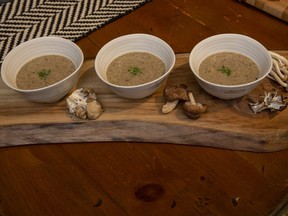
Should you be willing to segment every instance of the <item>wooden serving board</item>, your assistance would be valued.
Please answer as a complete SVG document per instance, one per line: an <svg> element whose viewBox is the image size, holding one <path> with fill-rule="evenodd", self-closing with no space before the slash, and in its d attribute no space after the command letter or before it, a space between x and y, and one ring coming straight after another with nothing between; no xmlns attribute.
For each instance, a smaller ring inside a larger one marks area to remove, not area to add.
<svg viewBox="0 0 288 216"><path fill-rule="evenodd" d="M278 93L287 96L286 92L275 83L266 79L252 92L240 99L228 100L218 99L206 93L197 83L189 67L188 60L189 54L177 54L176 66L168 79L157 92L146 98L138 100L130 100L119 97L112 93L100 80L95 73L93 60L87 61L83 65L80 78L76 88L87 87L93 87L105 110L103 114L96 120L81 120L69 114L65 98L54 104L43 104L28 101L9 88L0 80L0 147L36 144L100 142L107 141L126 141L180 144L204 146L247 151L270 152L288 149L288 109L273 113L266 111L254 115L248 105L247 96L258 100L259 96L264 94L264 90L269 91L273 88L277 89ZM180 105L170 114L161 114L161 108L165 102L162 93L166 84L179 84L184 82L191 88L197 101L208 105L208 111L195 121L187 118ZM288 56L288 52L281 51L280 54Z"/></svg>

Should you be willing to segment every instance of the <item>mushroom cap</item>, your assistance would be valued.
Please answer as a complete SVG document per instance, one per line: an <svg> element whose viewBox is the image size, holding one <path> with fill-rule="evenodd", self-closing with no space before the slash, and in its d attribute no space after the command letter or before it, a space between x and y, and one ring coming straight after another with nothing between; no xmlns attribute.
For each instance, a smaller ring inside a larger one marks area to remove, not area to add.
<svg viewBox="0 0 288 216"><path fill-rule="evenodd" d="M200 103L192 104L189 102L185 102L183 106L184 110L189 113L198 114L205 112L207 110L207 106Z"/></svg>
<svg viewBox="0 0 288 216"><path fill-rule="evenodd" d="M66 99L67 105L70 113L82 119L95 119L99 117L102 113L104 111L100 102L97 101L97 98L95 93L93 89L91 88L81 88L74 91L73 91L71 95Z"/></svg>
<svg viewBox="0 0 288 216"><path fill-rule="evenodd" d="M198 119L200 116L200 114L196 113L190 113L186 111L185 110L185 114L191 119Z"/></svg>
<svg viewBox="0 0 288 216"><path fill-rule="evenodd" d="M188 101L189 99L187 92L187 86L183 85L180 85L176 86L167 86L164 91L164 96L167 101L171 101L178 100Z"/></svg>
<svg viewBox="0 0 288 216"><path fill-rule="evenodd" d="M97 119L103 112L104 111L101 104L99 103L101 102L96 101L92 101L87 103L87 115L88 119Z"/></svg>

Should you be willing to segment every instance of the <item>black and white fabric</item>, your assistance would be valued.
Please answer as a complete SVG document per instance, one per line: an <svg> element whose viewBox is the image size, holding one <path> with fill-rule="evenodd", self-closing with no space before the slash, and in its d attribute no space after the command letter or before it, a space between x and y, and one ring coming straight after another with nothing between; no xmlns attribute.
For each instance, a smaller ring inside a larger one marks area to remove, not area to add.
<svg viewBox="0 0 288 216"><path fill-rule="evenodd" d="M53 35L76 41L114 20L132 11L151 0L11 0L13 1L0 4L0 64L1 64L8 52L21 43L34 38Z"/></svg>

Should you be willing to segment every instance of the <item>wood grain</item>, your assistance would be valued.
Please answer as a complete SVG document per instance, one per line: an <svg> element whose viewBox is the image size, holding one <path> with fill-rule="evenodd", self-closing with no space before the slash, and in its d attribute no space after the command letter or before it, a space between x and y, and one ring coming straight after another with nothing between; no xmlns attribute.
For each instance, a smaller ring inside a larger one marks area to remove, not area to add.
<svg viewBox="0 0 288 216"><path fill-rule="evenodd" d="M241 3L237 0L221 0L221 3L217 0L196 0L190 1L168 0L153 0L144 6L125 16L125 19L120 19L115 21L92 33L77 43L84 51L85 58L94 58L102 46L111 40L122 35L134 33L148 33L159 37L167 42L173 49L177 53L189 53L196 44L207 37L217 34L224 33L235 33L247 35L255 39L261 43L269 50L288 50L288 40L283 39L288 37L287 23L265 13L243 2Z"/></svg>
<svg viewBox="0 0 288 216"><path fill-rule="evenodd" d="M128 216L166 215L201 216L205 215L262 216L276 216L281 208L287 204L288 184L288 150L265 153L229 150L211 147L158 143L128 142L122 141L98 142L49 143L49 139L47 144L15 145L0 148L0 215L9 216L69 215L74 216L107 215ZM221 33L241 33L255 38L270 50L288 50L288 32L286 23L242 2L235 0L195 0L191 1L167 0L153 0L144 6L88 35L77 42L87 59L94 59L98 51L106 42L120 35L139 32L153 34L163 39L172 46L176 53L189 53L195 44L209 36ZM47 106L27 102L6 89L1 88L0 109L0 128L9 126L6 121L13 122L16 131L35 125L40 121L45 122L43 128L43 134L52 134L49 130L53 131L54 136L62 136L61 131L51 128L53 124L57 124L64 119L76 127L84 123L67 115L65 103L59 103ZM201 124L209 115L216 116L217 108L223 112L227 110L242 119L249 119L251 114L245 103L238 106L237 100L228 104L209 108L209 114L200 119ZM252 118L264 123L269 119L269 126L275 135L287 128L287 124L272 126L279 115L271 115L265 112ZM146 104L147 100L134 106L119 103L110 111L114 116L121 107L130 106L129 111L134 111ZM13 106L8 111L1 101L10 98L13 94ZM168 117L186 121L180 109ZM26 109L24 119L19 108L25 104L26 108L34 107L30 112ZM201 101L211 102L210 96L206 95ZM18 138L4 136L7 141ZM154 107L149 113L157 111L159 107ZM111 98L104 103L111 106ZM231 201L239 197L237 205ZM105 92L99 92L100 96L105 98ZM36 131L32 136L41 137ZM96 126L94 126L93 134L97 134ZM101 197L102 205L96 205ZM44 130L46 125L51 126L48 130ZM50 118L50 113L54 113L54 118ZM0 130L1 144L3 136ZM106 135L114 131L105 131ZM248 113L243 113L243 106ZM187 124L195 124L187 120ZM20 136L16 132L12 136ZM199 88L193 85L195 91ZM252 125L253 121L245 124ZM48 115L50 119L43 118ZM183 68L189 67L184 64ZM233 123L237 125L238 120Z"/></svg>
<svg viewBox="0 0 288 216"><path fill-rule="evenodd" d="M107 87L97 76L94 69L94 60L86 61L83 66L77 88L86 87L93 87L105 110L101 117L96 120L80 120L68 113L65 98L55 104L41 104L27 101L1 83L0 87L2 100L0 107L1 112L0 119L1 124L0 131L1 147L30 144L87 142L122 141L168 143L216 147L228 149L262 152L269 152L281 150L288 148L288 133L286 125L288 118L287 110L275 113L264 112L255 115L249 107L247 98L251 97L257 100L261 94L274 88L278 89L279 93L282 93L282 89L268 79L264 80L258 87L246 96L236 100L224 100L218 99L206 93L197 83L188 65L189 54L177 54L176 64L168 79L157 92L150 96L139 100L132 100L121 98L110 91ZM175 85L185 83L194 92L196 100L208 106L208 112L203 114L198 120L192 120L186 117L180 104L171 114L161 114L161 108L165 102L162 95L164 87L168 85ZM61 136L54 135L61 131Z"/></svg>

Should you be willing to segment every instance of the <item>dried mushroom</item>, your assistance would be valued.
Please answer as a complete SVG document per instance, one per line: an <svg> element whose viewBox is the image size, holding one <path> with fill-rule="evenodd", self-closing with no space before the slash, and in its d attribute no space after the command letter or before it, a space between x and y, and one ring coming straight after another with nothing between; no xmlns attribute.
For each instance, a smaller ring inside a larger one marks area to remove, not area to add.
<svg viewBox="0 0 288 216"><path fill-rule="evenodd" d="M269 73L267 77L275 81L279 84L284 87L287 92L288 90L288 82L287 84L288 78L288 61L285 57L278 54L274 52L270 51L269 52L272 58L273 65L272 69Z"/></svg>
<svg viewBox="0 0 288 216"><path fill-rule="evenodd" d="M187 86L185 84L181 84L179 85L171 86L167 86L164 91L164 96L166 100L170 102L173 101L178 100L182 100L186 101L190 99L189 98L187 94Z"/></svg>
<svg viewBox="0 0 288 216"><path fill-rule="evenodd" d="M73 92L66 100L68 108L70 113L82 119L97 119L103 112L104 111L102 106L100 102L97 101L97 98L95 93L93 89L91 88L81 88L74 91Z"/></svg>
<svg viewBox="0 0 288 216"><path fill-rule="evenodd" d="M180 84L182 85L168 86L166 87L163 94L166 100L166 104L163 105L162 109L162 113L168 113L175 109L179 101L185 101L184 105L183 103L183 108L187 116L192 119L196 119L200 117L200 114L206 111L207 110L207 106L200 103L196 103L193 94L187 87L185 84Z"/></svg>
<svg viewBox="0 0 288 216"><path fill-rule="evenodd" d="M168 101L163 105L162 109L162 113L166 114L172 112L176 107L179 101L180 100L176 100L172 101Z"/></svg>
<svg viewBox="0 0 288 216"><path fill-rule="evenodd" d="M97 101L91 101L87 103L87 115L88 119L96 119L102 114L103 110L102 105Z"/></svg>
<svg viewBox="0 0 288 216"><path fill-rule="evenodd" d="M195 99L192 92L190 90L188 94L189 98L189 101L185 102L183 106L185 113L188 117L192 119L196 119L200 117L200 114L205 112L207 110L207 106L200 103L196 103Z"/></svg>
<svg viewBox="0 0 288 216"><path fill-rule="evenodd" d="M274 89L273 88L272 92L264 92L265 94L264 96L260 96L260 100L259 100L256 102L249 98L249 105L252 110L254 113L255 114L267 109L273 112L274 111L280 111L286 108L287 106L287 104L284 97L281 95L277 95L277 91Z"/></svg>
<svg viewBox="0 0 288 216"><path fill-rule="evenodd" d="M175 109L179 101L183 100L184 101L190 100L187 94L187 86L183 84L180 85L174 86L168 86L164 89L164 93L163 94L166 101L166 105L165 103L162 108L162 113L169 113Z"/></svg>

